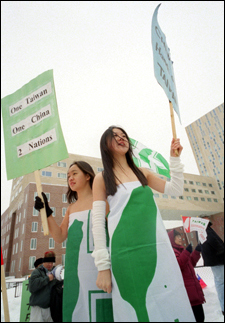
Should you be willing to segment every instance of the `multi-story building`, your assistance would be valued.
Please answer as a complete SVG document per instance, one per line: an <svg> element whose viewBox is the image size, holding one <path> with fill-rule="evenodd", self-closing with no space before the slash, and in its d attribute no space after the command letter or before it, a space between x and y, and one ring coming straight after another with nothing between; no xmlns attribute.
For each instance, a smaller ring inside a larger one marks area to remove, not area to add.
<svg viewBox="0 0 225 323"><path fill-rule="evenodd" d="M224 199L224 104L222 104L217 107L208 113L186 127L186 130L192 149L200 174L204 176L209 176L215 178L222 198Z"/></svg>
<svg viewBox="0 0 225 323"><path fill-rule="evenodd" d="M39 214L34 208L34 203L37 192L34 174L32 173L13 180L9 207L1 216L1 241L5 270L6 275L20 277L30 274L34 268L33 264L36 259L43 256L45 251L53 249L56 254L56 264L65 263L66 241L59 244L54 241L50 234L45 236L42 229L41 218ZM217 182L215 178L189 174L184 174L184 191L183 195L179 197L169 196L153 191L157 205L160 209L163 220L181 220L181 215L186 216L197 216L203 213L213 215L215 221L214 228L221 237L223 234L223 202L220 196ZM40 171L42 186L42 190L46 193L56 221L60 225L65 214L68 204L66 199L67 185L67 172L70 165L74 160L83 160L89 163L93 168L96 174L103 170L101 159L71 154L69 154L69 158L49 166Z"/></svg>

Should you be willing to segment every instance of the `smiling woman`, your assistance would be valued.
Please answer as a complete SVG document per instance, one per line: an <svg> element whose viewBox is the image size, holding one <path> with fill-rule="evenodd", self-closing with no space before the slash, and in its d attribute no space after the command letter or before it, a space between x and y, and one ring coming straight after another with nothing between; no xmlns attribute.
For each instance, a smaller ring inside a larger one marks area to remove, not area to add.
<svg viewBox="0 0 225 323"><path fill-rule="evenodd" d="M178 265L171 249L170 243L151 189L167 194L179 196L183 191L183 168L179 157L183 148L180 144L179 139L172 139L170 167L171 173L171 183L156 176L149 170L137 167L132 158L132 146L126 133L121 127L111 126L103 133L100 143L104 171L96 175L93 185L93 232L95 248L93 254L98 271L97 286L108 293L112 292L114 321L119 322L135 322L194 321L194 317L192 313ZM110 241L110 252L106 249L105 226L105 203L109 204L110 211L107 216L107 224ZM171 272L164 269L168 266L172 268ZM178 157L175 157L175 150L178 150ZM161 304L168 304L164 309ZM160 307L160 311L154 310ZM179 302L180 306L175 306Z"/></svg>
<svg viewBox="0 0 225 323"><path fill-rule="evenodd" d="M52 236L56 242L61 243L67 239L66 250L64 282L63 299L63 322L87 322L91 321L94 322L100 317L102 322L113 322L112 312L111 295L106 294L100 289L96 287L97 272L91 254L93 250L93 240L91 224L92 218L92 204L93 200L92 193L92 187L95 174L91 166L87 163L83 161L76 161L69 166L67 174L68 189L67 194L67 199L70 205L67 210L64 219L59 227L52 216L52 211L49 206L45 194L43 193L48 220L49 230ZM36 196L35 208L40 209L44 205Z"/></svg>

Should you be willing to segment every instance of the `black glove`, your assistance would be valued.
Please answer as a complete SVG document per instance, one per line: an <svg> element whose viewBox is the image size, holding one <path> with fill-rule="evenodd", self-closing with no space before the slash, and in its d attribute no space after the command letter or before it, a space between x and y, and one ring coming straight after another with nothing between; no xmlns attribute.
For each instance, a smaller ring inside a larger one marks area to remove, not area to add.
<svg viewBox="0 0 225 323"><path fill-rule="evenodd" d="M201 244L198 244L195 249L197 251L201 252L202 249Z"/></svg>
<svg viewBox="0 0 225 323"><path fill-rule="evenodd" d="M190 252L191 254L192 252L192 245L190 243L186 248L186 250Z"/></svg>
<svg viewBox="0 0 225 323"><path fill-rule="evenodd" d="M37 196L35 198L35 203L34 208L38 210L39 212L40 210L40 209L44 207L44 206L45 203L45 207L47 216L48 218L53 212L53 211L49 206L47 198L44 192L42 192L42 195L44 200L44 204L43 203L41 199Z"/></svg>
<svg viewBox="0 0 225 323"><path fill-rule="evenodd" d="M40 209L44 208L44 205L40 197L36 196L35 198L35 202L34 207L36 210L40 211Z"/></svg>

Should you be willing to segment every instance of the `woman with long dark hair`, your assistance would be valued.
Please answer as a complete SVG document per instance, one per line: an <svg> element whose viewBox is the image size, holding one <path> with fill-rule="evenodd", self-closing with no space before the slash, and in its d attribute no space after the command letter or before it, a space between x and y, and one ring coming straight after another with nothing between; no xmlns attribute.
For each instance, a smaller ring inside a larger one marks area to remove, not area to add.
<svg viewBox="0 0 225 323"><path fill-rule="evenodd" d="M111 295L107 295L101 290L97 288L95 283L97 276L97 272L91 254L93 250L93 238L91 229L92 207L93 200L92 191L92 186L95 175L91 166L87 163L83 161L78 161L71 164L68 169L67 178L68 185L67 198L70 205L67 209L65 216L59 227L52 215L53 211L49 207L46 195L42 192L47 214L49 230L52 236L56 242L61 243L67 239L65 265L65 269L63 295L63 322L96 322L98 316L105 321L112 321ZM39 197L36 197L35 208L39 210L44 206ZM97 299L102 300L98 307Z"/></svg>
<svg viewBox="0 0 225 323"><path fill-rule="evenodd" d="M183 195L183 166L180 162L180 155L183 148L178 140L172 139L170 164L171 178L170 182L158 177L149 170L144 168L138 168L134 163L132 156L132 147L127 134L121 127L111 126L102 135L100 145L104 171L95 176L93 187L93 232L95 249L93 255L99 272L96 283L99 288L109 293L112 291L114 322L147 322L152 321L156 322L171 321L194 321L193 315L183 282L179 267L174 257L173 251L152 193L151 188L161 193L176 196ZM106 247L105 227L106 203L108 201L110 210L108 217L108 229L110 241L110 255ZM175 275L165 271L167 266L174 271ZM178 156L174 152L178 150Z"/></svg>

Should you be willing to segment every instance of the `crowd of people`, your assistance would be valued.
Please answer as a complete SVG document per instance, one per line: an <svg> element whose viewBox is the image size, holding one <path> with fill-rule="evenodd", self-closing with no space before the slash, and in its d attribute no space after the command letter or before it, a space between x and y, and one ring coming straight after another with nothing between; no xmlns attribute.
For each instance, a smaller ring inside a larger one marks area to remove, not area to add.
<svg viewBox="0 0 225 323"><path fill-rule="evenodd" d="M65 270L62 292L62 322L124 322L175 321L204 322L204 313L202 305L205 301L204 295L194 270L201 253L206 266L212 266L216 286L221 304L222 312L224 312L222 290L223 286L224 260L222 261L224 253L223 244L209 225L207 229L207 241L193 250L191 245L183 249L179 233L173 230L167 234L151 189L170 195L177 196L183 195L183 166L180 160L182 149L179 139L172 139L170 150L170 166L171 180L167 181L160 178L147 169L136 167L132 157L132 146L124 129L113 125L103 133L100 143L101 154L104 171L96 175L90 165L83 161L76 161L69 166L67 177L68 186L67 197L69 204L64 218L60 226L55 221L45 193L42 191L42 199L36 196L35 207L38 211L45 206L50 233L56 242L61 243L67 239ZM31 314L30 321L37 322L57 321L57 316L52 315L50 306L52 292L57 284L54 272L55 255L48 251L43 257L35 261L35 269L29 279ZM215 245L212 239L216 239ZM214 259L217 254L218 260Z"/></svg>

